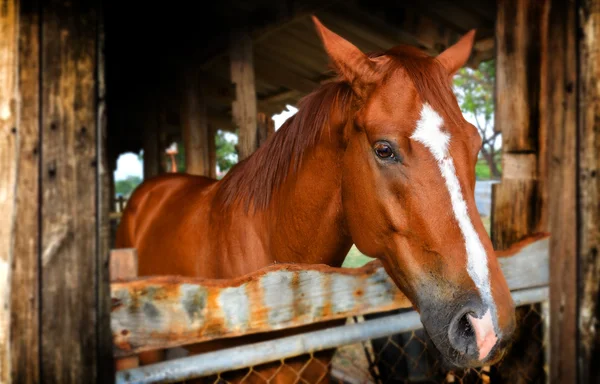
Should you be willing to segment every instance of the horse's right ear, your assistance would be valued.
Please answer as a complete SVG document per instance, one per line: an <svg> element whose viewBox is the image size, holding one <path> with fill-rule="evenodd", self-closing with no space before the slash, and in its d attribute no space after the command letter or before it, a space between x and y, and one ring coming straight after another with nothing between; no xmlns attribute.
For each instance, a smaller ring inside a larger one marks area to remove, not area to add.
<svg viewBox="0 0 600 384"><path fill-rule="evenodd" d="M330 58L337 73L342 76L344 80L350 84L352 88L359 96L364 98L368 92L369 85L373 82L375 73L375 63L372 61L354 45L337 34L327 28L321 23L317 17L312 16L317 31L327 53Z"/></svg>

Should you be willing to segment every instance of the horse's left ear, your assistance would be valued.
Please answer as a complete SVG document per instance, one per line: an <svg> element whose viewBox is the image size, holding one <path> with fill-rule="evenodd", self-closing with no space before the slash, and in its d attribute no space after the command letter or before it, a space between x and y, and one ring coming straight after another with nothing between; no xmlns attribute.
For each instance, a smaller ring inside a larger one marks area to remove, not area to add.
<svg viewBox="0 0 600 384"><path fill-rule="evenodd" d="M438 55L437 58L446 69L451 76L452 76L467 63L472 51L476 30L472 29L460 38L458 42L448 48Z"/></svg>
<svg viewBox="0 0 600 384"><path fill-rule="evenodd" d="M366 97L368 93L375 76L375 63L371 60L357 47L334 32L325 27L315 16L311 16L322 43L336 70L352 88L357 95L362 98Z"/></svg>

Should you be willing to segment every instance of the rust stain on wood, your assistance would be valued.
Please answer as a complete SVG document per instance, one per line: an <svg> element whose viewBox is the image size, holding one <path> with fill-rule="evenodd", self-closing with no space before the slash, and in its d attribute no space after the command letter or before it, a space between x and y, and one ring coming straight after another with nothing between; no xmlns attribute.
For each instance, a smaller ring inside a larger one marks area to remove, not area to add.
<svg viewBox="0 0 600 384"><path fill-rule="evenodd" d="M226 338L273 330L297 327L308 324L344 318L359 314L378 312L411 307L411 303L394 284L379 261L375 260L360 269L334 268L322 265L277 264L238 278L227 280L213 280L173 276L147 277L115 282L111 286L113 302L111 321L115 347L114 354L120 357L147 350L168 348L221 338ZM511 266L509 260L505 258L506 270L516 274L522 273L522 268L514 267L523 264L522 258L538 254L547 244L547 235L542 234L535 237L535 241L527 239L502 254L508 259L511 251L520 256ZM544 274L533 279L544 281ZM522 282L514 282L520 287Z"/></svg>

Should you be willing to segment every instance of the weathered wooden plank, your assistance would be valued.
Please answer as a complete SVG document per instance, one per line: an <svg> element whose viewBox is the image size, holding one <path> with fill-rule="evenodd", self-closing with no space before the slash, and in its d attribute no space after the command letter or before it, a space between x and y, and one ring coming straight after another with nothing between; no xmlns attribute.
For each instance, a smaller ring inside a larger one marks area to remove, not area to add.
<svg viewBox="0 0 600 384"><path fill-rule="evenodd" d="M396 287L383 268L379 261L374 261L359 269L336 268L320 265L278 264L239 278L230 280L214 280L185 278L173 276L139 278L131 281L115 282L111 285L113 305L111 321L116 356L124 356L146 350L168 348L214 339L294 327L361 314L379 312L411 306L410 302ZM506 275L511 289L519 289L548 285L548 235L543 235L533 239L529 239L500 254L502 268Z"/></svg>
<svg viewBox="0 0 600 384"><path fill-rule="evenodd" d="M491 232L492 243L496 249L503 249L533 233L547 231L547 193L546 189L547 171L547 83L549 53L547 49L548 39L548 19L551 0L499 0L497 4L496 37L496 92L495 129L502 132L503 167L501 183L493 185ZM530 314L528 322L522 323L513 340L514 344L523 346L514 349L504 358L500 375L503 382L518 382L522 380L521 373L522 362L526 357L530 361L524 374L534 381L540 380L543 375L542 345L540 341L543 336L541 328L533 328L530 324L542 320L540 315ZM526 316L528 308L519 308L516 317ZM516 162L510 162L515 159L521 159Z"/></svg>
<svg viewBox="0 0 600 384"><path fill-rule="evenodd" d="M537 165L538 161L536 154L532 153L505 153L502 157L502 171L505 176L504 179L525 180L536 180L538 175Z"/></svg>
<svg viewBox="0 0 600 384"><path fill-rule="evenodd" d="M17 115L18 37L18 2L14 0L3 1L0 13L0 211L3 217L0 227L0 382L5 383L11 382L11 353L12 353L10 332L11 306L11 266L14 255L14 240L16 201L15 187L17 179L18 150L17 135Z"/></svg>
<svg viewBox="0 0 600 384"><path fill-rule="evenodd" d="M600 174L600 8L600 0L585 0L580 3L580 27L583 34L581 42L579 101L580 99L579 152L579 227L579 269L580 287L578 316L579 320L579 379L581 383L597 382L600 377L600 333L598 329L600 320L600 283Z"/></svg>
<svg viewBox="0 0 600 384"><path fill-rule="evenodd" d="M96 94L97 17L95 3L87 3L53 0L45 3L42 11L41 50L41 106L42 141L41 177L42 205L41 226L42 230L41 249L41 346L42 378L44 383L63 383L80 382L93 384L97 382L97 349L98 345L97 292L97 194L97 113Z"/></svg>
<svg viewBox="0 0 600 384"><path fill-rule="evenodd" d="M547 193L546 189L547 169L546 149L547 145L547 118L546 114L547 102L546 88L548 52L547 54L548 19L550 0L536 1L532 2L527 0L507 1L498 1L496 29L497 49L497 64L495 130L502 132L503 168L501 183L493 186L491 235L494 246L498 249L503 249L533 233L547 231Z"/></svg>
<svg viewBox="0 0 600 384"><path fill-rule="evenodd" d="M19 157L16 191L17 198L12 285L11 323L12 341L11 349L12 357L12 378L15 383L40 383L39 340L39 234L39 183L40 113L39 108L40 92L39 73L40 69L39 52L39 4L37 0L21 0L19 7L19 67L20 119L17 132Z"/></svg>
<svg viewBox="0 0 600 384"><path fill-rule="evenodd" d="M232 31L231 36L230 59L230 65L231 81L235 86L235 93L236 97L232 104L232 113L235 125L239 128L238 141L238 157L240 161L246 158L257 149L257 107L253 58L253 45L252 40L248 33L243 31Z"/></svg>
<svg viewBox="0 0 600 384"><path fill-rule="evenodd" d="M105 49L106 38L105 33L104 6L103 2L98 2L97 33L97 126L97 143L98 159L97 176L98 190L97 227L98 247L97 262L98 300L97 304L98 312L98 361L97 366L99 383L111 383L114 379L115 371L112 353L112 341L110 323L111 300L110 295L110 276L111 232L110 213L114 199L114 186L112 165L113 161L107 147L107 119Z"/></svg>
<svg viewBox="0 0 600 384"><path fill-rule="evenodd" d="M491 236L494 247L498 249L504 249L511 246L515 242L520 240L536 231L539 212L538 200L536 200L538 183L534 180L512 179L508 178L503 175L501 183L492 184Z"/></svg>
<svg viewBox="0 0 600 384"><path fill-rule="evenodd" d="M552 0L550 13L549 50L551 54L549 62L548 97L548 145L549 230L553 235L550 241L550 308L549 349L550 361L545 362L549 365L549 383L576 383L577 327L576 313L577 303L577 253L576 214L577 186L576 172L577 144L577 121L576 94L577 86L576 7L573 1L565 0Z"/></svg>
<svg viewBox="0 0 600 384"><path fill-rule="evenodd" d="M115 281L132 279L137 277L138 267L137 251L133 248L112 249L110 256L110 279L111 283ZM115 360L115 370L118 371L139 366L139 359L137 355L132 355Z"/></svg>

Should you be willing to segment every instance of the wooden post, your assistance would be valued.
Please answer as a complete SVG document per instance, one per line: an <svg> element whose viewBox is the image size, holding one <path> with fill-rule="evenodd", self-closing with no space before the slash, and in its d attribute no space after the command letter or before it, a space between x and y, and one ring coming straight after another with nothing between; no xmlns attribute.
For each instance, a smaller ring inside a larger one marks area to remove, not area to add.
<svg viewBox="0 0 600 384"><path fill-rule="evenodd" d="M531 234L548 230L548 215L546 183L547 177L547 92L548 56L547 52L548 20L550 0L531 1L527 0L499 0L497 4L496 37L496 93L495 130L502 132L503 146L502 162L503 168L501 183L492 186L491 239L496 250L502 250ZM511 352L504 357L500 373L502 382L520 382L523 374L535 381L540 381L544 375L543 364L542 326L534 327L543 321L539 314L529 313L529 308L517 308L517 317L520 321ZM523 361L527 361L527 365L523 366Z"/></svg>
<svg viewBox="0 0 600 384"><path fill-rule="evenodd" d="M262 112L258 113L257 120L258 125L257 126L257 146L259 147L266 142L269 137L275 132L274 126L274 122L271 117L266 114Z"/></svg>
<svg viewBox="0 0 600 384"><path fill-rule="evenodd" d="M231 60L231 80L235 87L235 99L232 105L232 111L234 123L239 129L239 137L238 142L239 154L239 161L243 160L256 150L257 146L257 106L254 73L252 39L246 31L240 30L236 30L231 32L230 62Z"/></svg>
<svg viewBox="0 0 600 384"><path fill-rule="evenodd" d="M42 25L42 96L42 135L41 187L42 193L41 222L41 356L43 381L49 383L78 382L95 383L98 379L98 309L97 305L98 265L98 224L97 197L100 186L97 171L99 161L97 147L98 140L96 90L97 52L97 14L94 6L53 1L44 3Z"/></svg>
<svg viewBox="0 0 600 384"><path fill-rule="evenodd" d="M37 2L21 0L19 8L19 67L20 121L18 125L19 150L18 176L16 188L17 203L15 220L13 268L12 273L11 327L12 381L16 383L40 383L40 372L39 351L40 347L39 330L39 278L38 271L40 267L38 253L39 240L38 209L39 193L40 115L39 104L40 92L39 75L40 71L39 18Z"/></svg>
<svg viewBox="0 0 600 384"><path fill-rule="evenodd" d="M183 84L184 88L181 115L183 140L185 148L186 173L206 176L210 176L209 145L209 131L205 98L203 88L200 83L201 76L192 70L187 70Z"/></svg>
<svg viewBox="0 0 600 384"><path fill-rule="evenodd" d="M97 63L96 75L97 83L96 127L97 133L97 158L98 164L96 177L98 182L96 221L98 248L96 259L97 277L97 330L98 334L97 359L97 383L112 383L115 376L114 361L112 353L112 337L110 319L112 304L110 293L110 277L109 268L110 264L111 234L110 212L113 206L115 191L113 167L116 168L116 157L110 155L107 147L108 141L105 65L105 43L104 12L103 3L99 2L98 7L96 59Z"/></svg>
<svg viewBox="0 0 600 384"><path fill-rule="evenodd" d="M534 1L522 0L513 1L503 0L498 2L498 10L496 27L497 49L496 105L495 122L496 129L502 132L503 146L503 173L501 183L493 185L493 208L491 228L492 241L497 249L504 249L530 233L541 232L547 230L547 194L545 190L546 170L546 143L547 131L545 121L545 80L547 76L545 45L547 40L549 0ZM511 164L521 164L521 167L504 167Z"/></svg>
<svg viewBox="0 0 600 384"><path fill-rule="evenodd" d="M209 124L208 131L209 132L208 139L208 165L209 163L208 170L208 177L216 179L217 177L217 171L216 166L217 168L216 144L216 133L213 126Z"/></svg>
<svg viewBox="0 0 600 384"><path fill-rule="evenodd" d="M549 383L576 383L577 361L577 322L576 318L577 298L577 217L576 209L577 187L577 68L576 23L576 7L574 2L566 0L553 0L551 5L548 41L549 62L547 79L548 99L547 119L548 125L548 200L550 243L550 340Z"/></svg>
<svg viewBox="0 0 600 384"><path fill-rule="evenodd" d="M599 324L600 262L600 134L600 0L582 0L580 4L580 27L582 34L580 45L580 79L579 97L580 116L578 133L579 141L578 159L579 163L579 232L578 236L579 246L579 282L580 286L578 319L579 323L579 382L584 383L598 382L600 375L600 333L598 329Z"/></svg>
<svg viewBox="0 0 600 384"><path fill-rule="evenodd" d="M15 235L15 216L18 195L15 190L15 185L17 181L18 151L17 104L18 52L18 2L14 0L3 2L0 14L0 211L3 217L0 227L0 382L5 383L11 382L11 355L12 351L11 342L11 298L12 272L11 268L15 255L14 251Z"/></svg>

